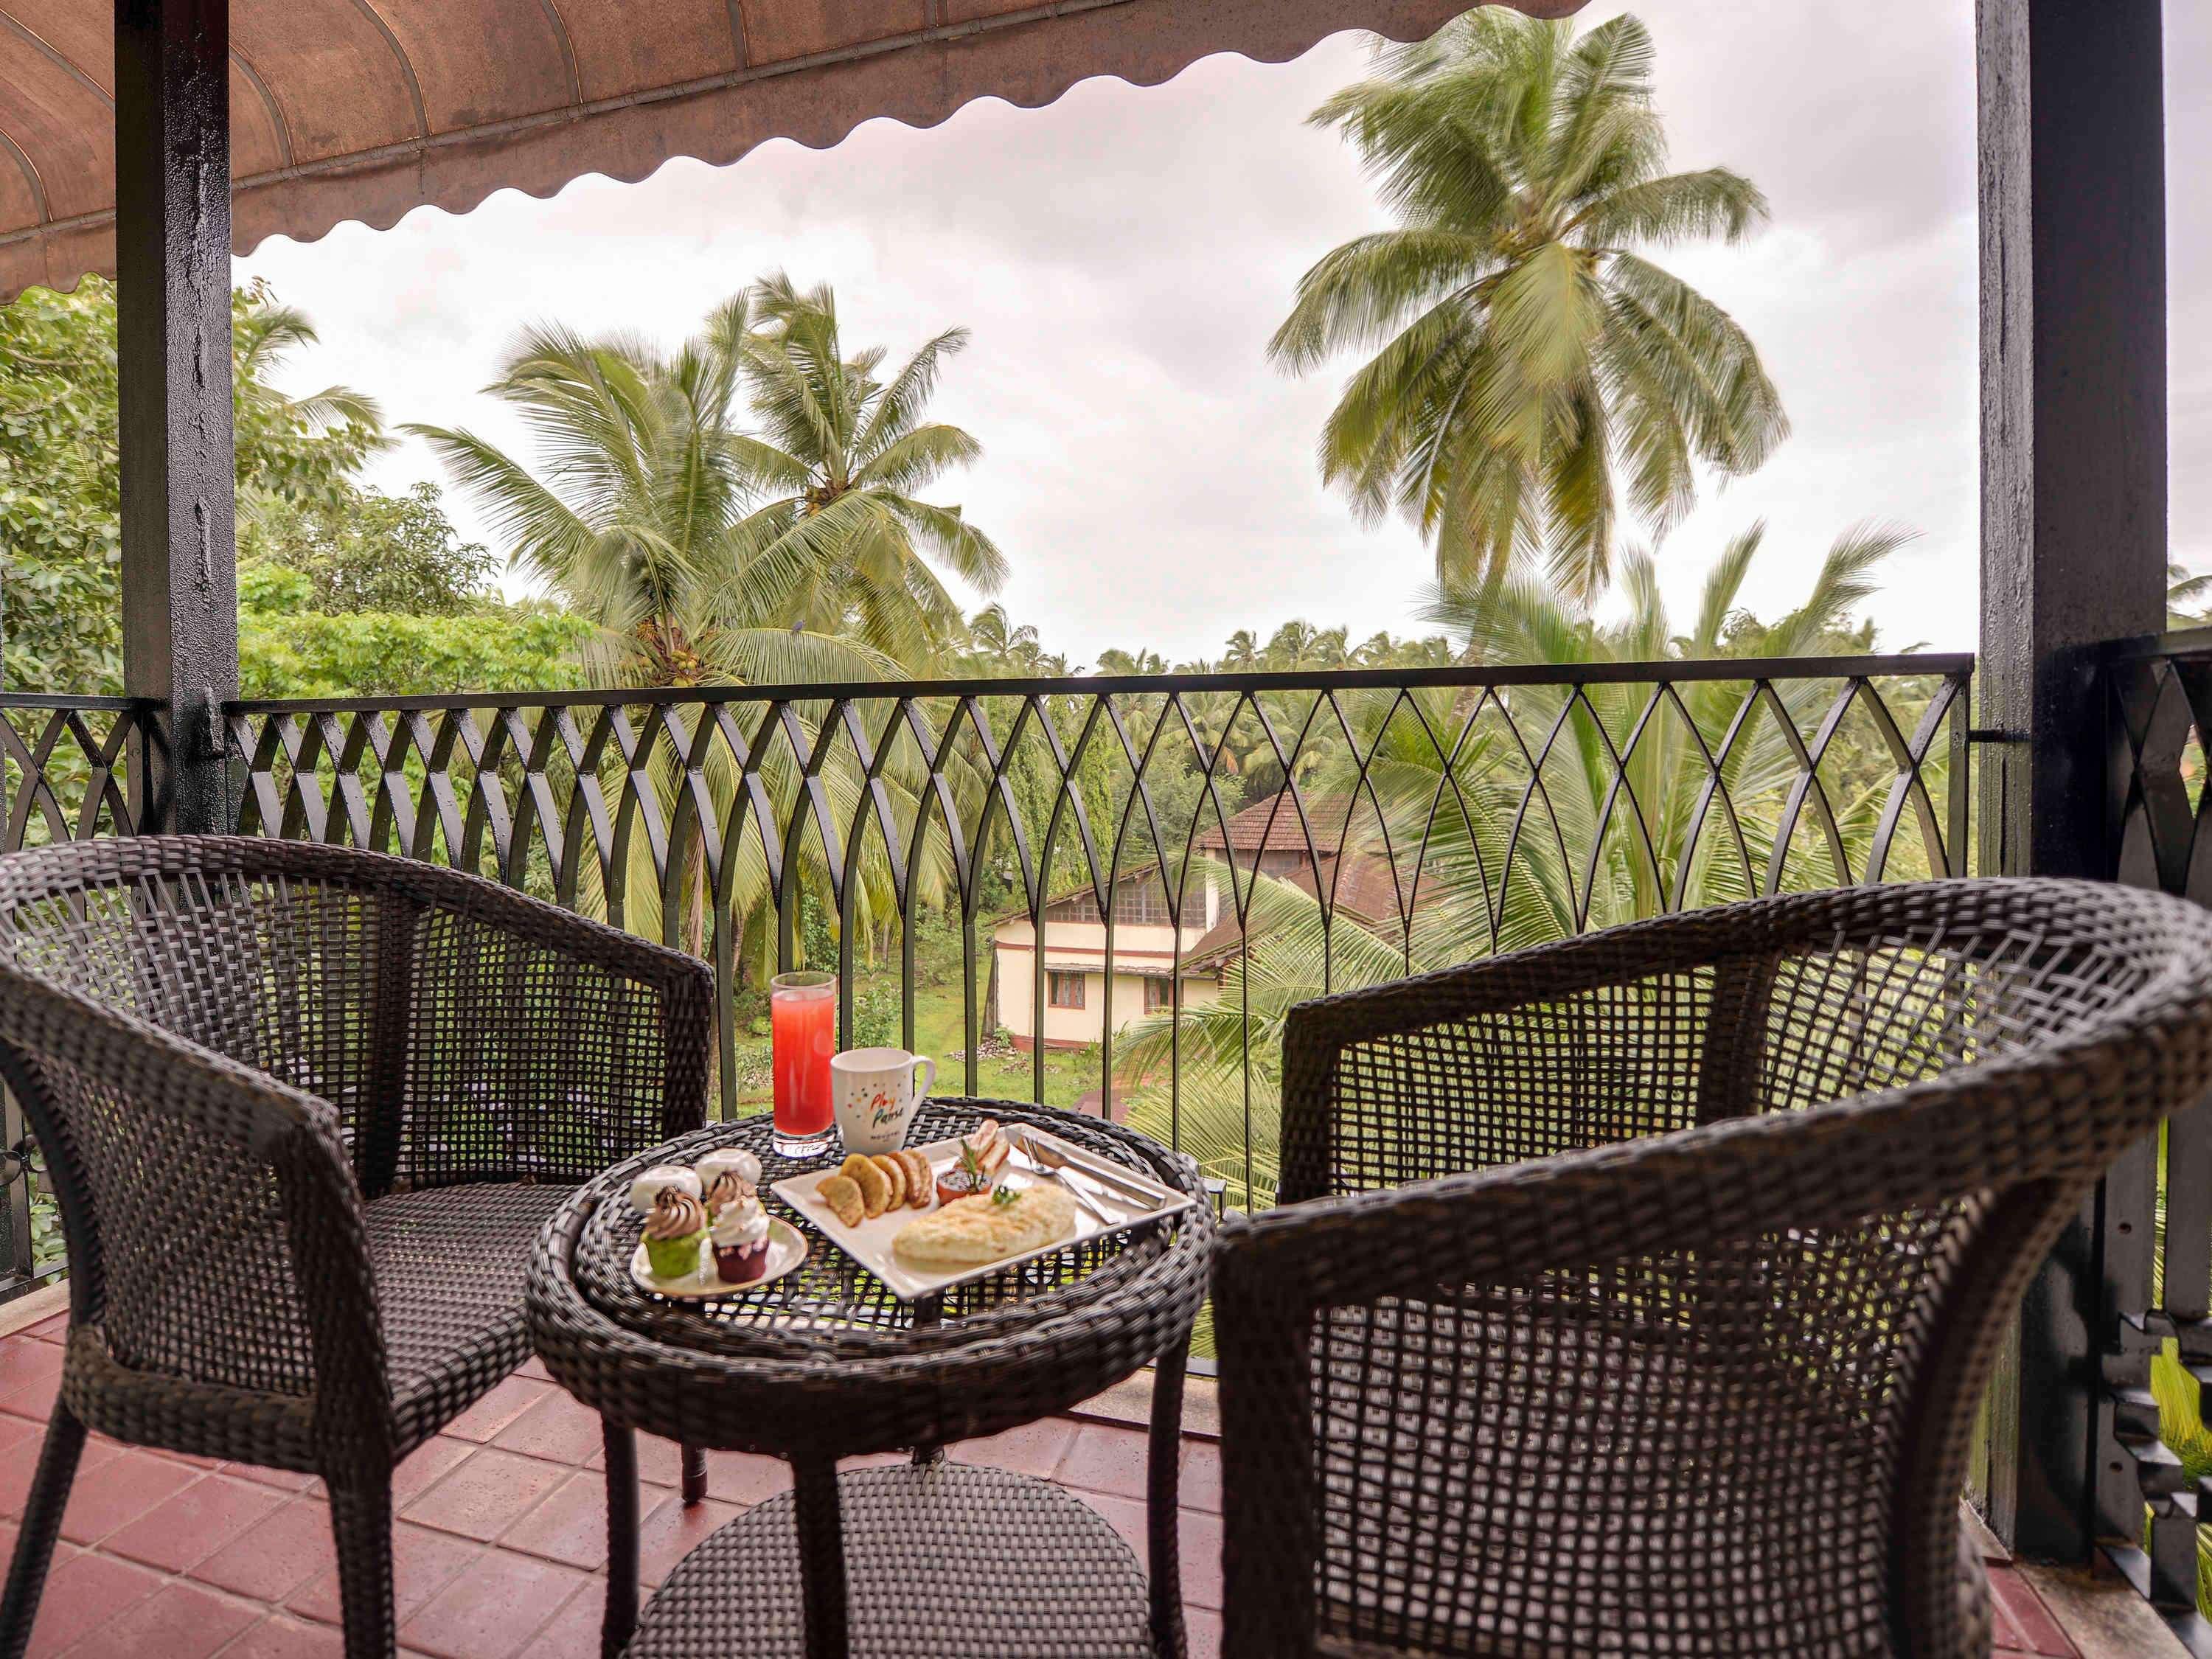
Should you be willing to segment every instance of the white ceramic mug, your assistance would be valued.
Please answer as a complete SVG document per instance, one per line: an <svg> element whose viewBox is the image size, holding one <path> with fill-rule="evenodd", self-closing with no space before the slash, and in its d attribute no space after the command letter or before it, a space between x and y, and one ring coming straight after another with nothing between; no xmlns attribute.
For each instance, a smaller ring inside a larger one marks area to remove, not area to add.
<svg viewBox="0 0 2212 1659"><path fill-rule="evenodd" d="M836 1117L847 1152L870 1155L898 1150L903 1146L914 1116L935 1081L934 1060L893 1047L848 1049L830 1060ZM917 1073L926 1073L926 1078L918 1081Z"/></svg>

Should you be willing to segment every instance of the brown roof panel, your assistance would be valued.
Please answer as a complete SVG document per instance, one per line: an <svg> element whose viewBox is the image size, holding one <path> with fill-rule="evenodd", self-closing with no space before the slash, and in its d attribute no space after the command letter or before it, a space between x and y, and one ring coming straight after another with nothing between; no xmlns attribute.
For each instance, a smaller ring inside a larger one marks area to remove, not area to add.
<svg viewBox="0 0 2212 1659"><path fill-rule="evenodd" d="M1336 31L1367 27L1403 40L1427 34L1462 9L1465 0L232 0L234 247L244 252L273 234L312 240L343 220L385 227L420 204L464 213L501 187L545 197L586 172L636 180L679 155L724 165L775 137L823 149L877 116L927 127L982 96L1036 107L1095 75L1154 85L1213 52L1282 62ZM85 0L0 0L0 299L33 283L68 288L87 271L113 270L112 7ZM1564 15L1583 0L1514 0L1524 11Z"/></svg>

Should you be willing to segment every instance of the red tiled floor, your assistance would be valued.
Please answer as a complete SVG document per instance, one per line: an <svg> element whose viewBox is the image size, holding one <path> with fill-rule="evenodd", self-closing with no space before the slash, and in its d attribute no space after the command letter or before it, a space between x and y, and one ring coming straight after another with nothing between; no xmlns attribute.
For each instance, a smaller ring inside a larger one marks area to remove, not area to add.
<svg viewBox="0 0 2212 1659"><path fill-rule="evenodd" d="M485 1547L472 1540L402 1522L395 1524L393 1540L395 1617L403 1622L483 1557ZM335 1626L342 1620L342 1607L338 1576L335 1569L320 1574L287 1598L287 1610L302 1618Z"/></svg>
<svg viewBox="0 0 2212 1659"><path fill-rule="evenodd" d="M2058 1659L2078 1659L2078 1650L2045 1607L2032 1585L2011 1566L1993 1562L1988 1565L1992 1602L2002 1622L2010 1624L2020 1644L2018 1650Z"/></svg>
<svg viewBox="0 0 2212 1659"><path fill-rule="evenodd" d="M442 1478L477 1449L476 1443L441 1435L433 1437L404 1459L392 1475L392 1497L395 1508L403 1509L410 1500Z"/></svg>
<svg viewBox="0 0 2212 1659"><path fill-rule="evenodd" d="M739 1507L711 1498L696 1505L685 1506L678 1497L671 1495L645 1517L640 1529L640 1577L644 1583L657 1586L690 1550L741 1511Z"/></svg>
<svg viewBox="0 0 2212 1659"><path fill-rule="evenodd" d="M1054 1477L1062 1485L1140 1499L1147 1494L1148 1436L1139 1430L1086 1422L1079 1428L1070 1449L1062 1458Z"/></svg>
<svg viewBox="0 0 2212 1659"><path fill-rule="evenodd" d="M105 1624L70 1650L70 1659L143 1659L156 1654L163 1659L206 1659L258 1621L262 1611L256 1604L220 1594L189 1582L173 1580L149 1597Z"/></svg>
<svg viewBox="0 0 2212 1659"><path fill-rule="evenodd" d="M520 1651L587 1582L585 1575L556 1564L494 1550L400 1626L402 1644L443 1659L504 1659Z"/></svg>
<svg viewBox="0 0 2212 1659"><path fill-rule="evenodd" d="M343 1659L343 1644L340 1632L333 1627L313 1624L280 1613L271 1613L262 1620L223 1653L222 1659Z"/></svg>
<svg viewBox="0 0 2212 1659"><path fill-rule="evenodd" d="M600 1416L563 1391L554 1389L526 1409L495 1436L492 1443L501 1449L580 1467L604 1447Z"/></svg>
<svg viewBox="0 0 2212 1659"><path fill-rule="evenodd" d="M60 1652L161 1590L165 1580L147 1568L95 1552L73 1550L64 1545L58 1549L46 1584L30 1645L32 1659Z"/></svg>
<svg viewBox="0 0 2212 1659"><path fill-rule="evenodd" d="M496 1538L551 1492L567 1476L562 1466L491 1448L484 1447L404 1508L404 1516L419 1523L487 1541Z"/></svg>
<svg viewBox="0 0 2212 1659"><path fill-rule="evenodd" d="M959 1443L951 1449L951 1455L964 1462L988 1465L1041 1478L1050 1478L1075 1441L1077 1425L1069 1420L1054 1419L1018 1427L988 1437Z"/></svg>
<svg viewBox="0 0 2212 1659"><path fill-rule="evenodd" d="M331 1659L341 1652L335 1556L319 1484L305 1475L153 1454L94 1437L88 1443L69 1512L73 1536L100 1539L97 1547L60 1545L31 1651L58 1659ZM586 1659L596 1653L604 1595L605 1506L598 1423L533 1367L501 1384L459 1424L412 1454L395 1475L395 1582L404 1659ZM1147 1544L1143 1431L1095 1421L1051 1420L957 1448L961 1457L1059 1480L1114 1526L1143 1562ZM708 1503L686 1510L675 1494L679 1457L672 1442L641 1436L641 1577L656 1583L690 1547L746 1507L789 1488L788 1467L775 1460L725 1451L708 1454ZM1220 1460L1217 1443L1191 1437L1182 1451L1179 1558L1194 1659L1217 1659L1220 1642ZM59 1348L32 1332L0 1340L0 1551L6 1551L40 1447L40 1425L20 1408L43 1412L54 1386ZM2078 1659L2077 1652L2026 1580L2008 1568L1991 1567L1999 1651L2046 1659Z"/></svg>
<svg viewBox="0 0 2212 1659"><path fill-rule="evenodd" d="M192 1577L242 1595L273 1602L283 1600L318 1575L335 1568L336 1559L326 1504L313 1497L294 1497L273 1514L192 1568Z"/></svg>
<svg viewBox="0 0 2212 1659"><path fill-rule="evenodd" d="M607 1554L605 1487L604 1474L579 1470L501 1535L501 1546L586 1570L597 1570L605 1565Z"/></svg>
<svg viewBox="0 0 2212 1659"><path fill-rule="evenodd" d="M138 1448L127 1448L87 1474L81 1468L72 1486L63 1523L63 1537L82 1544L98 1541L149 1512L201 1478L192 1469Z"/></svg>
<svg viewBox="0 0 2212 1659"><path fill-rule="evenodd" d="M106 1539L107 1551L169 1571L180 1571L211 1554L280 1507L286 1500L281 1492L226 1475L210 1474L199 1479Z"/></svg>
<svg viewBox="0 0 2212 1659"><path fill-rule="evenodd" d="M571 1599L556 1616L532 1638L521 1659L596 1659L600 1652L600 1635L604 1608L604 1588L596 1580Z"/></svg>
<svg viewBox="0 0 2212 1659"><path fill-rule="evenodd" d="M527 1409L555 1389L551 1383L512 1375L496 1385L442 1431L465 1440L489 1441Z"/></svg>
<svg viewBox="0 0 2212 1659"><path fill-rule="evenodd" d="M1218 1443L1213 1440L1186 1439L1182 1449L1179 1490L1180 1504L1183 1507L1218 1515L1222 1501L1221 1469Z"/></svg>

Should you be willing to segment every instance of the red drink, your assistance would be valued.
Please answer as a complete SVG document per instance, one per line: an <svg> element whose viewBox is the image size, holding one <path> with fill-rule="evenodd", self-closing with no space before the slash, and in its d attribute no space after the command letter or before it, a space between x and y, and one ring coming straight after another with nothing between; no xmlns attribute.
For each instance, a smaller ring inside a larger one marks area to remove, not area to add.
<svg viewBox="0 0 2212 1659"><path fill-rule="evenodd" d="M836 981L833 974L797 971L775 977L770 986L774 1093L774 1122L775 1151L787 1158L812 1157L826 1147L834 1120L830 1060L836 1050Z"/></svg>

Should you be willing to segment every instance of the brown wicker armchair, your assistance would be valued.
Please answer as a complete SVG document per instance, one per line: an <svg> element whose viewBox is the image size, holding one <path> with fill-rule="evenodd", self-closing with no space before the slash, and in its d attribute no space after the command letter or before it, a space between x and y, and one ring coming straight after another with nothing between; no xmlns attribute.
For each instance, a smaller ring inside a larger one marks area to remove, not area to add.
<svg viewBox="0 0 2212 1659"><path fill-rule="evenodd" d="M528 1352L521 1305L529 1245L538 1226L584 1176L704 1122L712 980L703 964L470 876L368 853L243 838L137 836L52 847L0 860L0 1064L44 1149L70 1255L71 1318L65 1368L0 1607L0 1656L23 1652L88 1426L125 1441L321 1474L328 1488L340 1561L346 1653L364 1659L393 1649L390 1480L392 1465L511 1370Z"/></svg>
<svg viewBox="0 0 2212 1659"><path fill-rule="evenodd" d="M1958 1506L1978 1405L2014 1302L2057 1231L2110 1160L2212 1084L2212 911L2114 885L1964 880L1790 896L1653 921L1298 1008L1285 1038L1283 1207L1226 1228L1213 1291L1224 1427L1226 1653L1249 1659L1310 1654L1873 1656L1960 1659L1989 1651L1986 1579L1960 1538Z"/></svg>

